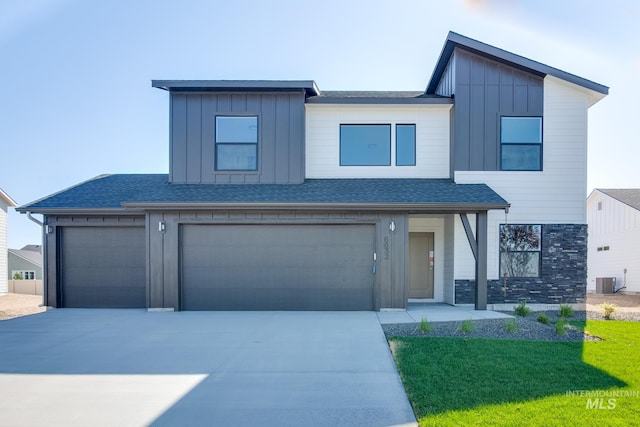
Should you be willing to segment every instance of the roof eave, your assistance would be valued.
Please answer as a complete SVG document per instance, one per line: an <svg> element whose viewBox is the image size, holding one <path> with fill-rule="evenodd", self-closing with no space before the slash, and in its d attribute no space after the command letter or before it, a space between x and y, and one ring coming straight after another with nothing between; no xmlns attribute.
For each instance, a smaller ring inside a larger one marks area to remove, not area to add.
<svg viewBox="0 0 640 427"><path fill-rule="evenodd" d="M127 214L144 214L145 210L139 210L123 208L77 208L41 208L26 206L16 208L16 211L23 214L28 213L32 213L46 215L104 215Z"/></svg>
<svg viewBox="0 0 640 427"><path fill-rule="evenodd" d="M306 99L306 104L338 104L369 105L405 105L409 104L426 105L453 105L453 99L445 97L439 98L386 98L364 97L343 98L333 97L314 97Z"/></svg>
<svg viewBox="0 0 640 427"><path fill-rule="evenodd" d="M435 93L438 84L455 48L460 48L489 58L494 60L542 77L550 75L588 89L604 96L608 94L609 89L608 87L592 81L524 57L464 36L454 32L449 32L446 40L433 72L432 76L427 86L426 93L431 94Z"/></svg>
<svg viewBox="0 0 640 427"><path fill-rule="evenodd" d="M16 250L10 249L6 250L11 254L29 263L39 267L42 268L42 260L40 259L36 260L40 262L38 262L37 263L35 259L30 259L26 257L21 254ZM42 255L40 255L40 258L42 258Z"/></svg>
<svg viewBox="0 0 640 427"><path fill-rule="evenodd" d="M10 207L18 206L17 205L17 203L5 192L1 189L0 190L0 199L4 200L6 204Z"/></svg>
<svg viewBox="0 0 640 427"><path fill-rule="evenodd" d="M236 209L249 210L329 210L390 211L415 211L435 213L455 213L474 212L492 210L502 210L510 207L510 203L378 203L294 203L290 202L244 203L233 202L213 203L175 203L159 202L155 203L143 202L126 202L122 204L124 208L148 211L202 210L231 210Z"/></svg>
<svg viewBox="0 0 640 427"><path fill-rule="evenodd" d="M617 190L615 189L599 189L597 188L592 191L592 193L587 197L590 198L592 194L596 191L608 197L633 209L640 211L640 209L636 206L635 206L627 200L622 200L619 196L615 196L609 192L612 190Z"/></svg>
<svg viewBox="0 0 640 427"><path fill-rule="evenodd" d="M168 91L184 92L237 91L256 91L260 92L265 91L292 91L303 90L306 96L316 96L321 93L315 81L311 80L152 80L152 87L158 88Z"/></svg>

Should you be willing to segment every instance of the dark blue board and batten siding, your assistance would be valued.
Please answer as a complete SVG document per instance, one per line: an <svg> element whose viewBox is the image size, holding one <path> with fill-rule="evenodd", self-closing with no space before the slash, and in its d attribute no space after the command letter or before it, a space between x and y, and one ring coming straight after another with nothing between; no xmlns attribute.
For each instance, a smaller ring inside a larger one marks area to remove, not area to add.
<svg viewBox="0 0 640 427"><path fill-rule="evenodd" d="M436 93L445 96L454 95L454 106L452 116L452 131L451 160L452 164L451 175L456 171L500 171L500 116L543 116L543 101L544 85L542 77L484 57L457 47L438 85Z"/></svg>
<svg viewBox="0 0 640 427"><path fill-rule="evenodd" d="M208 183L301 183L304 179L304 91L281 93L171 93L170 170L170 182L178 184L187 183L191 184ZM258 115L259 140L258 145L258 171L215 171L215 115L235 115Z"/></svg>

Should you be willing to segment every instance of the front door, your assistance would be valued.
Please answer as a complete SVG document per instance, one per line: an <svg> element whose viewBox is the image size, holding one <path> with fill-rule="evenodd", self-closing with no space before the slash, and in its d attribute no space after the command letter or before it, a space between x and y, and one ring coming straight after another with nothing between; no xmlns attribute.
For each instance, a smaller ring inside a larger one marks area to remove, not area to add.
<svg viewBox="0 0 640 427"><path fill-rule="evenodd" d="M409 235L410 276L409 277L409 298L434 298L434 233L430 232L411 232Z"/></svg>

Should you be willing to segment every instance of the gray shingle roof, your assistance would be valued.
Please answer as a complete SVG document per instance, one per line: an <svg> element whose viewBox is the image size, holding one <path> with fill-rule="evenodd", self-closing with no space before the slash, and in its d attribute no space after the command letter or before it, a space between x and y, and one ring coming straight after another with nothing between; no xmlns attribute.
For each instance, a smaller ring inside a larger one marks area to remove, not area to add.
<svg viewBox="0 0 640 427"><path fill-rule="evenodd" d="M416 91L322 91L318 95L307 98L306 102L312 104L325 104L329 103L344 104L453 104L452 98Z"/></svg>
<svg viewBox="0 0 640 427"><path fill-rule="evenodd" d="M640 210L640 189L598 189L596 190L613 198L638 210Z"/></svg>
<svg viewBox="0 0 640 427"><path fill-rule="evenodd" d="M458 208L470 208L499 209L508 206L507 202L485 184L456 184L448 179L309 179L300 184L169 184L167 174L119 174L100 176L63 191L17 208L21 212L44 212L53 210L118 209L127 206L152 205L158 207L170 204L212 204L285 204L293 207L297 204L318 204L407 205Z"/></svg>
<svg viewBox="0 0 640 427"><path fill-rule="evenodd" d="M38 252L28 250L24 250L8 249L8 252L14 254L14 255L23 259L41 268L43 263L42 258L42 254Z"/></svg>

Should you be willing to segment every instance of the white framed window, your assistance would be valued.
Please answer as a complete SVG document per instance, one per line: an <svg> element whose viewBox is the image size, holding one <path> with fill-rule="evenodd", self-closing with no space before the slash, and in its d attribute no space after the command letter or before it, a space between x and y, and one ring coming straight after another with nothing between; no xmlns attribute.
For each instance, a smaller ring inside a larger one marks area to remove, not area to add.
<svg viewBox="0 0 640 427"><path fill-rule="evenodd" d="M36 276L35 271L21 270L13 270L12 273L12 278L15 280L35 280Z"/></svg>

